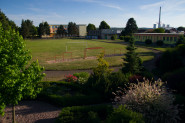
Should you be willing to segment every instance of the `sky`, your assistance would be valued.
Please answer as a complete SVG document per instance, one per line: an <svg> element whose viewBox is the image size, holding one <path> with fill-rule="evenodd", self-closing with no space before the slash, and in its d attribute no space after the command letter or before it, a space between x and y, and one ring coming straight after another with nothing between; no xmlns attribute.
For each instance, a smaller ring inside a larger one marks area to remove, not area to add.
<svg viewBox="0 0 185 123"><path fill-rule="evenodd" d="M37 26L43 21L47 21L50 24L67 24L70 22L74 22L77 24L84 24L88 25L90 23L94 24L97 27L99 27L101 21L105 21L112 27L120 27L122 28L126 26L128 19L133 17L136 21L138 27L145 27L152 28L154 23L158 23L159 19L159 10L160 6L162 7L161 22L163 24L170 24L171 27L175 27L184 26L185 28L185 0L0 0L0 8L10 20L14 21L20 27L22 19L26 20L27 19L32 20L34 25Z"/></svg>

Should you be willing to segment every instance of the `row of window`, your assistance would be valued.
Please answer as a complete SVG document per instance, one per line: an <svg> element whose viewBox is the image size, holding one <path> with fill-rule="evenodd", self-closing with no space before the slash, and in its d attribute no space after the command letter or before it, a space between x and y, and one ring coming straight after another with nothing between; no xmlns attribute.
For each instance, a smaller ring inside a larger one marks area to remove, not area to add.
<svg viewBox="0 0 185 123"><path fill-rule="evenodd" d="M57 28L60 27L58 26L60 25L56 26L50 26L50 28L54 28L52 29ZM67 25L65 25L64 28L67 28Z"/></svg>
<svg viewBox="0 0 185 123"><path fill-rule="evenodd" d="M142 40L145 41L146 39L157 40L171 41L177 41L177 37L166 37L152 36L136 36L134 37L138 40ZM161 38L162 38L162 39L161 40Z"/></svg>

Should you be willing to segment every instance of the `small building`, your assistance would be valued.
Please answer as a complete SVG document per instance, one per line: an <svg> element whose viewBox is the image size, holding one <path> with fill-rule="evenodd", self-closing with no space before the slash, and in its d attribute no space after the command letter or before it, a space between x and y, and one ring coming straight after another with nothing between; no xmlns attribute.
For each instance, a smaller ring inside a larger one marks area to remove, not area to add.
<svg viewBox="0 0 185 123"><path fill-rule="evenodd" d="M151 39L153 43L154 42L155 42L159 40L166 41L175 41L176 42L178 40L179 36L183 35L179 33L134 33L135 40L138 41L145 41L147 39Z"/></svg>
<svg viewBox="0 0 185 123"><path fill-rule="evenodd" d="M117 38L119 38L119 36L120 36L123 29L124 28L110 28L112 29L108 29L94 30L90 30L88 33L88 34L87 38L90 39L88 38L93 39L99 39L97 38L102 39L111 39L111 36L116 35L117 35Z"/></svg>

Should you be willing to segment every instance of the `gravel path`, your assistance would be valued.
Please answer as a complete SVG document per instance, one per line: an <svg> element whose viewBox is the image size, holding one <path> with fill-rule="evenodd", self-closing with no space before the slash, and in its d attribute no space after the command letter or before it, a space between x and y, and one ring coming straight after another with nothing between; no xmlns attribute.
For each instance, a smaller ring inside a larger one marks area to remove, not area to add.
<svg viewBox="0 0 185 123"><path fill-rule="evenodd" d="M44 102L38 101L21 101L15 108L16 118L16 122L19 123L54 123L59 114L61 110L61 108L58 108L54 106ZM5 110L5 115L4 117L0 116L0 123L12 123L12 109L9 105Z"/></svg>

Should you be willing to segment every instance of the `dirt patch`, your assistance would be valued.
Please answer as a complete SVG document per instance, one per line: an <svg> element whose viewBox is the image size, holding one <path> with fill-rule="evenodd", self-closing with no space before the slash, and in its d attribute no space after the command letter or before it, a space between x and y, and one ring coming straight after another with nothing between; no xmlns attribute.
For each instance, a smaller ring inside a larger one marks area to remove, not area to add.
<svg viewBox="0 0 185 123"><path fill-rule="evenodd" d="M95 56L90 56L92 57L87 57L84 59L85 58L80 58L72 59L74 58L68 59L60 59L45 61L49 64L58 63L68 62L77 61L87 60L92 59L97 59L97 57ZM123 54L106 54L105 57L109 57L118 56L123 56Z"/></svg>
<svg viewBox="0 0 185 123"><path fill-rule="evenodd" d="M38 101L22 101L15 107L16 113L16 122L21 123L54 123L59 114L61 110L61 108L58 108L54 106L44 102ZM4 117L0 116L0 123L12 123L12 109L9 105L5 110L5 115Z"/></svg>

